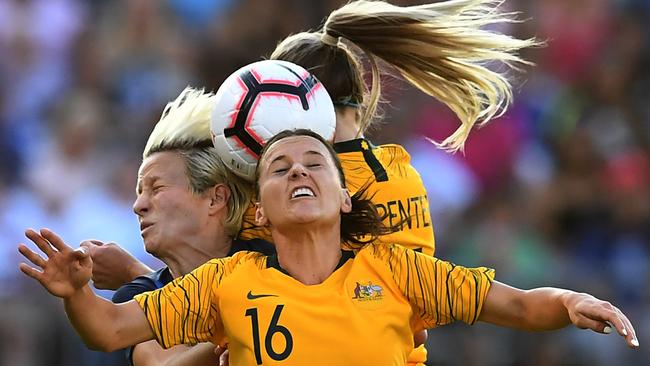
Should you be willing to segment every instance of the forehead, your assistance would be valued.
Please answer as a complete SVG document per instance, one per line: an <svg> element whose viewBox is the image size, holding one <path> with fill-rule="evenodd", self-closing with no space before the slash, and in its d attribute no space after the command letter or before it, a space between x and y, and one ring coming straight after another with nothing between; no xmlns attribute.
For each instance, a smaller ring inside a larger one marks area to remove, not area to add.
<svg viewBox="0 0 650 366"><path fill-rule="evenodd" d="M331 161L330 153L326 146L321 141L309 136L290 136L276 142L271 146L268 149L262 159L263 166L272 162L279 157L283 156L292 158L312 154L316 155L320 154L329 161Z"/></svg>
<svg viewBox="0 0 650 366"><path fill-rule="evenodd" d="M144 159L138 171L138 182L147 177L153 177L176 178L185 176L185 167L184 162L180 155L177 153L169 151L155 153Z"/></svg>

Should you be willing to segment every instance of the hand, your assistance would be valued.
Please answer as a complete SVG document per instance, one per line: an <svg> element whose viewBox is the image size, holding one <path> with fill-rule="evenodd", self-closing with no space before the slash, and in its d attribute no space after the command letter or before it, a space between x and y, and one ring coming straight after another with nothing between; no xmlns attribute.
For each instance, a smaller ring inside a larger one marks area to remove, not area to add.
<svg viewBox="0 0 650 366"><path fill-rule="evenodd" d="M229 364L229 351L226 344L225 346L218 346L214 349L214 353L219 357L219 366L228 366Z"/></svg>
<svg viewBox="0 0 650 366"><path fill-rule="evenodd" d="M106 243L96 240L86 240L81 243L80 246L87 249L93 262L92 274L92 278L94 285L97 289L104 289L115 290L126 283L131 281L138 276L153 272L150 268L140 262L127 251L115 243Z"/></svg>
<svg viewBox="0 0 650 366"><path fill-rule="evenodd" d="M19 252L33 264L40 269L34 268L25 263L21 263L19 267L24 274L35 279L53 295L62 298L68 298L84 287L91 278L92 268L92 261L87 250L83 248L73 249L64 243L62 239L53 232L47 229L41 229L40 234L29 228L24 234L49 258L47 260L23 244L18 245Z"/></svg>
<svg viewBox="0 0 650 366"><path fill-rule="evenodd" d="M564 300L571 322L577 327L584 329L590 329L597 332L607 334L611 332L613 326L620 335L623 336L630 347L639 347L639 343L634 329L628 318L616 307L608 302L600 300L588 294L580 293L569 293Z"/></svg>

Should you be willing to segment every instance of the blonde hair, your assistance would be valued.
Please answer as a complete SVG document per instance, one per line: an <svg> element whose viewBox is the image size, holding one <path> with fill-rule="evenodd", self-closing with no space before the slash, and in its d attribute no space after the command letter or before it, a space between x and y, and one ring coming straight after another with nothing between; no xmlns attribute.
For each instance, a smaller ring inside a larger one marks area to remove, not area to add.
<svg viewBox="0 0 650 366"><path fill-rule="evenodd" d="M227 206L228 212L224 225L227 234L234 238L241 228L243 215L250 204L252 197L253 189L252 185L237 177L229 171L218 156L211 140L210 125L210 120L215 94L203 92L205 90L186 87L175 100L167 104L159 121L150 135L143 152L143 159L148 157L157 152L170 151L178 153L184 160L191 191L196 194L201 194L211 187L220 184L227 185L231 192Z"/></svg>
<svg viewBox="0 0 650 366"><path fill-rule="evenodd" d="M491 25L516 22L515 13L498 11L503 1L489 0L453 0L416 6L399 7L382 1L359 0L349 3L330 13L321 31L300 33L287 38L278 45L270 58L294 62L308 69L317 76L327 89L337 105L359 107L364 111L358 113L361 133L374 122L380 97L380 72L377 58L381 60L412 85L448 106L460 118L461 126L438 145L452 151L461 150L474 124L483 124L495 117L502 115L512 100L511 85L503 71L492 71L487 65L497 61L510 69L517 69L517 64L530 64L517 55L520 49L540 44L534 39L518 39L482 28ZM372 73L372 86L369 92L363 80L363 71L360 57L351 51L358 48L368 60Z"/></svg>

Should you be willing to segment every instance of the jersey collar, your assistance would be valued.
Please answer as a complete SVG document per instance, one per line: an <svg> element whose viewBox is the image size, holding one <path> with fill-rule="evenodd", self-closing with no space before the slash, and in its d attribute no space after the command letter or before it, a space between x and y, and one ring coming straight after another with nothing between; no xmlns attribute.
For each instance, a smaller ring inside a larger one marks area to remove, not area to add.
<svg viewBox="0 0 650 366"><path fill-rule="evenodd" d="M267 256L267 263L266 268L273 268L289 276L292 276L288 272L281 267L278 260L277 254ZM335 271L344 265L349 259L354 258L355 254L353 251L347 250L342 250L342 254L338 264L334 270Z"/></svg>

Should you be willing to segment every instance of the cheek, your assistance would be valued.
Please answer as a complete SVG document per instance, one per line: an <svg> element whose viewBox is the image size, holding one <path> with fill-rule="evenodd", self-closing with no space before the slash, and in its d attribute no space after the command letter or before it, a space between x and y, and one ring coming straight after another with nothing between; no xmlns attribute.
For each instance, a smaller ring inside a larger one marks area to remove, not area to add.
<svg viewBox="0 0 650 366"><path fill-rule="evenodd" d="M259 199L262 204L267 204L267 206L273 205L273 201L278 201L282 196L280 184L270 181L266 180L260 187L259 192Z"/></svg>
<svg viewBox="0 0 650 366"><path fill-rule="evenodd" d="M202 212L202 205L195 197L187 195L175 195L173 194L163 195L159 196L158 205L159 215L160 219L164 220L166 224L172 227L189 226L195 225L200 219Z"/></svg>

